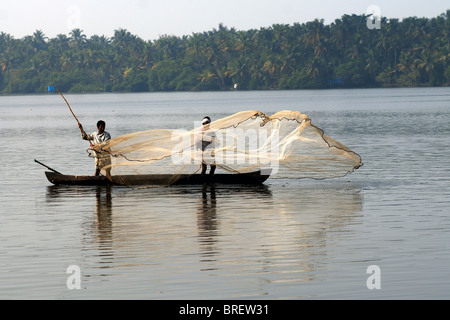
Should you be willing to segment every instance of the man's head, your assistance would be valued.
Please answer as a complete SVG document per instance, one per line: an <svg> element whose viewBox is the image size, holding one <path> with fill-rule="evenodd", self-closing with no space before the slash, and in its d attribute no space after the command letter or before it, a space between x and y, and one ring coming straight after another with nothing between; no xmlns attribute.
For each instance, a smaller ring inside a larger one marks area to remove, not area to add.
<svg viewBox="0 0 450 320"><path fill-rule="evenodd" d="M97 123L98 132L101 134L105 129L106 125L105 121L101 120L100 119Z"/></svg>
<svg viewBox="0 0 450 320"><path fill-rule="evenodd" d="M210 117L206 116L207 117L204 117L202 121L202 125L206 125L210 123L211 121Z"/></svg>

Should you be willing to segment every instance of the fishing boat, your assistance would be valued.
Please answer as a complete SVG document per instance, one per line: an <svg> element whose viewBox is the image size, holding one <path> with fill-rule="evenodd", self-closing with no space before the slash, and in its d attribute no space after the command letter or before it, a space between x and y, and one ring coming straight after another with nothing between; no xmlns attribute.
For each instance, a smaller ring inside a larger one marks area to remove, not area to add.
<svg viewBox="0 0 450 320"><path fill-rule="evenodd" d="M221 173L212 175L208 174L180 174L176 175L166 174L128 175L114 175L109 178L102 176L74 175L68 175L57 172L49 171L45 172L48 181L55 185L74 185L97 186L112 186L116 185L131 186L147 186L182 185L222 184L249 185L255 185L264 183L270 177L270 171L265 172L259 171L245 173Z"/></svg>
<svg viewBox="0 0 450 320"><path fill-rule="evenodd" d="M34 161L50 170L45 172L48 181L55 185L75 185L98 186L143 186L186 185L219 184L254 185L262 184L269 178L272 170L268 169L245 173L233 173L205 174L149 174L127 175L113 175L109 177L101 176L77 175L66 175L50 167L35 159Z"/></svg>

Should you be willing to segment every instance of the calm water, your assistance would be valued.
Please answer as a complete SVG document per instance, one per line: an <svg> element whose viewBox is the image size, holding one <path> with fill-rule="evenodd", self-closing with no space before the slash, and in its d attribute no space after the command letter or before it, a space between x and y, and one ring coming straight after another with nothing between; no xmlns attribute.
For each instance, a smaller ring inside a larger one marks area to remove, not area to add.
<svg viewBox="0 0 450 320"><path fill-rule="evenodd" d="M264 186L251 188L229 187L180 187L145 189L78 187L54 187L46 180L43 167L32 161L37 159L61 172L71 174L93 174L93 161L85 151L88 146L81 138L75 121L60 96L0 96L1 175L0 194L0 299L450 299L450 138L450 88L429 89L393 89L263 92L65 95L87 131L94 131L96 121L101 118L107 121L107 129L113 136L155 128L192 128L194 122L206 115L216 118L251 108L269 113L286 109L303 111L328 135L344 144L362 156L364 166L345 178L322 181L300 180L268 180ZM81 289L69 290L66 283L70 274L65 272L70 265L79 266L81 274ZM367 268L373 264L379 267L377 282L382 288L369 290Z"/></svg>

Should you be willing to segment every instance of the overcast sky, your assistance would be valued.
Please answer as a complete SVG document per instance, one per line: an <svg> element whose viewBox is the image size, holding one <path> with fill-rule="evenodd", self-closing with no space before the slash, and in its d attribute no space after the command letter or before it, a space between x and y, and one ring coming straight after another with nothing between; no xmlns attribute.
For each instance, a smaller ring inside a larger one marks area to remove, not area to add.
<svg viewBox="0 0 450 320"><path fill-rule="evenodd" d="M369 8L378 8L382 16L389 18L400 18L414 16L432 18L450 9L450 0L311 0L306 1L298 0L125 0L0 0L0 32L5 32L19 39L27 35L31 35L37 30L42 30L47 37L52 38L59 34L68 34L74 28L81 28L87 36L98 35L112 36L115 30L122 28L146 40L154 40L165 34L179 36L211 30L222 23L227 27L239 30L257 29L275 24L292 24L296 22L303 23L319 18L325 20L326 25L345 14L366 14Z"/></svg>

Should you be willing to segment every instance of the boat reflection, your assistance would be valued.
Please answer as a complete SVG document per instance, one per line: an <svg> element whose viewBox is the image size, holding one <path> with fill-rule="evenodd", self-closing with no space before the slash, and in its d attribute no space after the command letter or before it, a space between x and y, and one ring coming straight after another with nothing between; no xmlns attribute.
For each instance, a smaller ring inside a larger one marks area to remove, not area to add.
<svg viewBox="0 0 450 320"><path fill-rule="evenodd" d="M92 240L90 242L95 243L99 251L98 257L100 255L102 265L110 260L113 255L113 202L112 187L108 186L73 186L53 185L47 187L46 199L48 204L57 208L57 210L72 211L74 216L82 214L82 229L91 230L83 235L89 235ZM89 214L94 207L94 214ZM84 215L87 211L88 214Z"/></svg>

